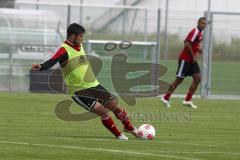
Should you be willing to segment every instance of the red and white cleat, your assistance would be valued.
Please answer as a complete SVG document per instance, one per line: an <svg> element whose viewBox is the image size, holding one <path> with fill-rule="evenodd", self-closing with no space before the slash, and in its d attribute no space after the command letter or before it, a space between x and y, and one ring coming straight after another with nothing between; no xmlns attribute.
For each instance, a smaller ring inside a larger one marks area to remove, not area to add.
<svg viewBox="0 0 240 160"><path fill-rule="evenodd" d="M185 100L181 103L185 106L189 106L189 107L194 109L199 108L195 105L194 105L192 101L185 101Z"/></svg>
<svg viewBox="0 0 240 160"><path fill-rule="evenodd" d="M162 96L161 99L162 102L166 108L170 108L171 106L169 100L164 99L164 96Z"/></svg>
<svg viewBox="0 0 240 160"><path fill-rule="evenodd" d="M128 140L128 137L122 133L120 135L116 137L116 139L121 140Z"/></svg>
<svg viewBox="0 0 240 160"><path fill-rule="evenodd" d="M127 129L124 127L124 132L131 133L132 134L137 138L141 137L143 135L142 130L141 132L138 128L134 127L135 128L131 131Z"/></svg>

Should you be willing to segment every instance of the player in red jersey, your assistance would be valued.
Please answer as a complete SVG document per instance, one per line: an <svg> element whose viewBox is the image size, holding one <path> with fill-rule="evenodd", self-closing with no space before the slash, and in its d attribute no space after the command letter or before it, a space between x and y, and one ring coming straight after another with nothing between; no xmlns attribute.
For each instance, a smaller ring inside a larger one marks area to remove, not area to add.
<svg viewBox="0 0 240 160"><path fill-rule="evenodd" d="M198 21L197 27L192 29L188 34L185 40L184 41L184 47L179 56L178 63L178 68L176 74L176 78L172 84L170 86L167 92L162 96L161 100L164 104L167 107L171 107L169 100L171 96L171 95L178 86L178 85L182 83L182 82L186 76L192 76L193 80L190 86L187 94L184 101L183 100L183 104L192 108L197 108L197 106L193 104L192 100L191 102L192 96L196 90L201 80L200 69L200 68L197 61L196 60L196 55L202 53L202 49L200 47L200 43L202 40L203 31L206 27L207 21L205 17L200 17Z"/></svg>

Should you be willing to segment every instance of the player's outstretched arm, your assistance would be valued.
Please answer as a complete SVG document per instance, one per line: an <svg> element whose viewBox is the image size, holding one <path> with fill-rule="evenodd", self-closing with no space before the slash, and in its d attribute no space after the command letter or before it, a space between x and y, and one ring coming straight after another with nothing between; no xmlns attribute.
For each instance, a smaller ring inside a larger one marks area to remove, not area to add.
<svg viewBox="0 0 240 160"><path fill-rule="evenodd" d="M52 53L52 56L47 60L40 64L32 64L32 70L38 71L42 71L47 70L49 69L57 63L59 63L61 66L61 64L66 62L68 59L68 55L65 49L60 47L60 49L59 47L53 55Z"/></svg>

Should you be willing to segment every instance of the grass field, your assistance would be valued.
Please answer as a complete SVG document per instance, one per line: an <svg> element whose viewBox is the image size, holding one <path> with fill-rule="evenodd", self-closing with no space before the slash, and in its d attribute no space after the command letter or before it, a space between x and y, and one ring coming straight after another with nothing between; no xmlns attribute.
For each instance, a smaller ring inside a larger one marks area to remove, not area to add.
<svg viewBox="0 0 240 160"><path fill-rule="evenodd" d="M181 105L181 99L173 99L173 108L165 109L158 98L138 99L136 106L132 106L125 107L128 111L135 125L138 126L144 123L151 123L155 128L157 132L156 138L151 141L139 140L128 134L129 141L118 141L102 126L99 118L88 121L76 122L68 122L60 120L56 117L54 112L55 104L64 98L62 95L49 94L11 93L0 93L0 160L41 160L45 159L58 160L85 160L89 159L94 160L110 160L114 159L131 160L137 160L141 159L146 160L153 160L157 159L166 160L178 159L183 160L240 160L240 135L239 137L240 130L239 126L240 120L240 100L210 100L194 99L199 108L191 111ZM74 104L71 111L75 113L83 112L85 111ZM154 119L144 119L144 115L151 115L149 114L162 115ZM121 123L117 124L121 129ZM122 101L121 105L126 105ZM141 115L140 117L135 115Z"/></svg>

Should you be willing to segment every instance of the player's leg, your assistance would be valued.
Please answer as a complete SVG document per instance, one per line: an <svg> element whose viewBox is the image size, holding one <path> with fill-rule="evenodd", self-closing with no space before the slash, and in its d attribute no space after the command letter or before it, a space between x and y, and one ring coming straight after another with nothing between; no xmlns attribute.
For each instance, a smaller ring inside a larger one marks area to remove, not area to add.
<svg viewBox="0 0 240 160"><path fill-rule="evenodd" d="M120 120L124 126L124 130L127 132L131 133L135 136L138 137L139 133L139 130L135 127L134 127L130 121L130 119L127 113L122 107L118 106L118 103L116 99L111 99L111 101L109 101L109 102L105 104L105 107L112 111L116 117L116 118Z"/></svg>
<svg viewBox="0 0 240 160"><path fill-rule="evenodd" d="M131 131L134 129L134 128L130 122L129 118L126 111L118 106L118 104L117 97L112 94L106 89L103 86L99 85L95 87L96 88L89 90L93 92L92 94L95 94L94 97L97 98L100 103L105 107L114 113L115 116L123 123L125 128ZM86 97L86 94L85 95Z"/></svg>
<svg viewBox="0 0 240 160"><path fill-rule="evenodd" d="M174 81L169 87L168 91L162 96L161 101L164 103L165 107L170 107L170 105L169 101L172 94L175 90L183 81L185 77L189 67L187 66L189 65L186 61L179 59L178 64L178 68L176 73L176 77Z"/></svg>
<svg viewBox="0 0 240 160"><path fill-rule="evenodd" d="M113 100L109 101L109 103L105 104L105 107L112 111L116 117L118 119L122 122L125 128L129 130L133 130L134 128L130 121L129 117L127 113L124 109L119 107L118 104L117 100L115 99L111 99Z"/></svg>
<svg viewBox="0 0 240 160"><path fill-rule="evenodd" d="M195 92L198 87L201 80L201 76L198 72L198 74L194 74L192 77L192 79L193 79L188 91L188 92L185 98L186 101L191 101L192 97L192 96Z"/></svg>
<svg viewBox="0 0 240 160"><path fill-rule="evenodd" d="M174 81L169 87L168 91L165 93L164 98L165 100L169 100L171 95L179 85L183 82L184 78L178 77L176 77L176 79Z"/></svg>
<svg viewBox="0 0 240 160"><path fill-rule="evenodd" d="M198 87L200 82L201 82L201 78L200 69L198 63L194 63L192 66L192 82L189 87L188 93L187 93L184 101L183 102L184 105L187 105L191 107L192 108L197 108L197 106L193 104L191 100L192 100L192 97Z"/></svg>
<svg viewBox="0 0 240 160"><path fill-rule="evenodd" d="M164 104L166 108L172 107L171 106L169 102L170 98L172 94L179 85L180 84L181 84L184 79L185 78L177 77L176 78L174 81L169 87L168 91L162 96L161 100Z"/></svg>
<svg viewBox="0 0 240 160"><path fill-rule="evenodd" d="M91 110L92 113L98 114L101 118L102 124L111 132L115 135L117 139L126 140L128 139L125 135L120 132L110 115L109 116L108 111L101 103L97 102L96 103L92 109Z"/></svg>
<svg viewBox="0 0 240 160"><path fill-rule="evenodd" d="M72 97L74 101L82 107L89 111L98 115L101 117L102 124L111 132L115 135L117 139L125 140L129 139L126 136L121 133L115 124L111 117L108 113L109 111L100 103L98 101L94 96L90 96L92 95L92 90L88 89L87 90L81 91L76 91ZM87 96L86 93L89 93Z"/></svg>

